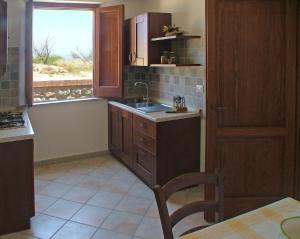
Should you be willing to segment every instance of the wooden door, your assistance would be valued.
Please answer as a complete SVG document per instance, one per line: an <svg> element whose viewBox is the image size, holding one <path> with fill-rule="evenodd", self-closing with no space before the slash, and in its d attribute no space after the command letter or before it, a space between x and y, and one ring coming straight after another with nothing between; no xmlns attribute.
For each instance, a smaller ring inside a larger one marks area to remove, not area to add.
<svg viewBox="0 0 300 239"><path fill-rule="evenodd" d="M132 166L132 160L133 156L132 149L133 142L132 141L132 134L133 136L132 129L133 119L132 114L126 111L122 110L121 110L120 114L121 120L121 158L124 163L128 166Z"/></svg>
<svg viewBox="0 0 300 239"><path fill-rule="evenodd" d="M100 97L122 98L123 94L123 49L124 17L124 5L100 8L95 10L95 71L94 95Z"/></svg>
<svg viewBox="0 0 300 239"><path fill-rule="evenodd" d="M133 59L134 65L141 66L148 66L148 31L147 14L143 14L136 17L134 22L132 23L135 24L135 29L132 31L135 32L135 42L133 41L135 51L133 53Z"/></svg>
<svg viewBox="0 0 300 239"><path fill-rule="evenodd" d="M295 196L296 100L296 38L297 0L206 0L207 12L207 107L206 170L212 173L215 167L223 169L225 177L225 217L230 217L258 207L287 196ZM206 189L206 198L211 198L213 194L211 188Z"/></svg>
<svg viewBox="0 0 300 239"><path fill-rule="evenodd" d="M118 108L113 106L109 106L109 148L112 154L113 154L118 157L122 156L121 155L121 149L122 145L121 136L122 127L121 120L120 115L121 117L121 110Z"/></svg>

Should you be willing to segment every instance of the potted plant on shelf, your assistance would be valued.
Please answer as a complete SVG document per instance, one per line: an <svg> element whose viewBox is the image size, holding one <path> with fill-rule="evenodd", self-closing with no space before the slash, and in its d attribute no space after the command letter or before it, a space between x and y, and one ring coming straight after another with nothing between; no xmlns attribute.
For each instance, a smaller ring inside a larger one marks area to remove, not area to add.
<svg viewBox="0 0 300 239"><path fill-rule="evenodd" d="M180 28L175 26L169 25L170 26L165 26L163 27L163 31L166 37L167 36L171 36L182 35L183 33L184 32L180 30Z"/></svg>

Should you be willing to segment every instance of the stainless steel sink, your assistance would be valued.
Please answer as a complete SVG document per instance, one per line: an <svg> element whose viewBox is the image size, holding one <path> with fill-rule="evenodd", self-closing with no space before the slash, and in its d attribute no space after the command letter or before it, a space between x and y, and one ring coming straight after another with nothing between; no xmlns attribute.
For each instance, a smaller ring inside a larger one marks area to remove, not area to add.
<svg viewBox="0 0 300 239"><path fill-rule="evenodd" d="M125 105L126 105L142 112L146 113L159 112L171 110L172 108L166 105L158 103L149 102L145 102L137 103L132 102L128 103L125 103Z"/></svg>

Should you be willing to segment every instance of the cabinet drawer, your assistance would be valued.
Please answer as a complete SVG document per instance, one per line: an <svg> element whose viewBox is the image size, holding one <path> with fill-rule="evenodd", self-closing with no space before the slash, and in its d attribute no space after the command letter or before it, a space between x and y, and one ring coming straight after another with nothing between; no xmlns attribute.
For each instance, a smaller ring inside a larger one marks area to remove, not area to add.
<svg viewBox="0 0 300 239"><path fill-rule="evenodd" d="M156 138L156 125L155 123L143 118L138 116L134 116L133 123L134 131L142 132L143 133L153 138Z"/></svg>
<svg viewBox="0 0 300 239"><path fill-rule="evenodd" d="M154 173L155 165L155 158L152 154L145 150L139 147L136 147L136 164L142 167L149 172L153 174Z"/></svg>
<svg viewBox="0 0 300 239"><path fill-rule="evenodd" d="M134 162L135 171L140 178L144 180L147 184L151 186L155 185L155 157L151 154L145 150L138 147L137 148L135 156L135 164Z"/></svg>
<svg viewBox="0 0 300 239"><path fill-rule="evenodd" d="M135 132L134 137L134 144L144 149L145 149L155 155L156 155L156 141L152 138L147 135L143 134L139 132Z"/></svg>

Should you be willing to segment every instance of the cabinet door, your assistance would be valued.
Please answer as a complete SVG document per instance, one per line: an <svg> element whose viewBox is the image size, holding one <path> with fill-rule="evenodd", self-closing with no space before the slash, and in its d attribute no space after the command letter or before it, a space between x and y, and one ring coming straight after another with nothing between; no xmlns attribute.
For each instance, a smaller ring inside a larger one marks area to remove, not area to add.
<svg viewBox="0 0 300 239"><path fill-rule="evenodd" d="M131 166L132 164L132 118L132 114L126 111L122 110L121 113L121 138L121 159L126 165Z"/></svg>
<svg viewBox="0 0 300 239"><path fill-rule="evenodd" d="M30 227L30 218L34 216L34 191L33 168L33 140L24 140L26 141L21 141L5 143L0 143L0 190L1 194L0 201L0 235L26 229Z"/></svg>
<svg viewBox="0 0 300 239"><path fill-rule="evenodd" d="M112 106L110 106L109 109L109 148L112 154L118 157L120 157L121 149L121 119L120 114L121 112L119 108Z"/></svg>
<svg viewBox="0 0 300 239"><path fill-rule="evenodd" d="M133 61L134 65L141 66L147 66L148 64L148 31L147 14L143 14L136 17L134 21L131 23L135 25L134 33L135 31L135 42L133 42L134 46L133 57Z"/></svg>
<svg viewBox="0 0 300 239"><path fill-rule="evenodd" d="M117 6L105 7L96 9L95 14L95 49L94 90L94 95L98 97L117 98L123 98L123 49L124 39L123 35L124 25L124 6L122 5Z"/></svg>
<svg viewBox="0 0 300 239"><path fill-rule="evenodd" d="M136 174L145 182L150 186L154 186L156 183L156 157L146 150L134 144L134 154L133 167Z"/></svg>

